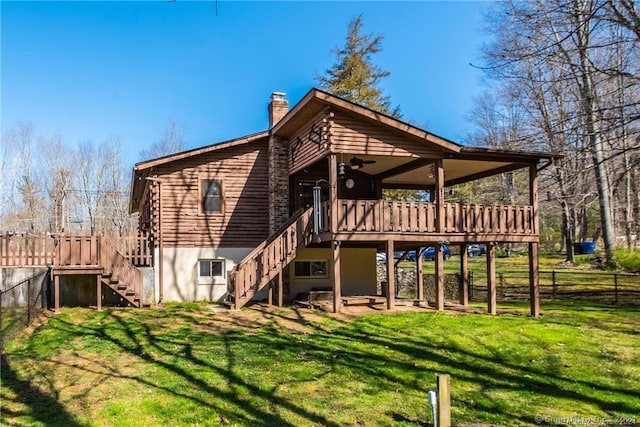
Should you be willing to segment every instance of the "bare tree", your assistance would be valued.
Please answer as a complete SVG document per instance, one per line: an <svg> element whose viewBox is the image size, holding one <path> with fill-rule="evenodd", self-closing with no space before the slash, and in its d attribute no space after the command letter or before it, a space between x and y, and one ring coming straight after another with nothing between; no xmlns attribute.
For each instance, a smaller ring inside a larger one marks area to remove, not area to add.
<svg viewBox="0 0 640 427"><path fill-rule="evenodd" d="M147 160L153 158L161 157L179 152L185 150L184 135L184 130L183 126L177 124L173 119L169 119L167 123L163 137L158 141L153 144L147 149L142 150L139 155L141 160Z"/></svg>
<svg viewBox="0 0 640 427"><path fill-rule="evenodd" d="M612 37L611 22L604 19L607 4L606 0L536 1L530 2L510 1L498 4L492 17L493 32L498 35L485 52L489 75L497 82L508 88L520 99L530 117L528 135L539 135L537 140L548 148L565 155L567 159L555 167L555 177L568 238L572 228L584 239L589 219L588 208L595 193L599 215L599 232L603 237L607 262L614 262L613 249L616 243L614 218L615 194L610 190L618 160L626 150L615 133L616 128L629 128L634 119L632 115L626 115L627 121L612 126L611 113L625 106L633 107L639 104L629 90L623 93L621 88L636 84L631 77L635 70L629 61L613 61L615 49L621 45L621 37ZM614 78L626 79L621 85L610 82ZM591 176L595 183L582 179ZM627 55L635 55L627 49Z"/></svg>

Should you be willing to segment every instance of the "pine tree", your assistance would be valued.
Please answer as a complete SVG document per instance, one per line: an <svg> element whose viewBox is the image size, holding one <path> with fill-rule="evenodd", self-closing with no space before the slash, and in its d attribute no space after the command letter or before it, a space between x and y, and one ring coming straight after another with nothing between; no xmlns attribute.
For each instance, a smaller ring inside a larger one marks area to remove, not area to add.
<svg viewBox="0 0 640 427"><path fill-rule="evenodd" d="M355 103L398 118L400 117L399 107L391 107L391 102L389 96L385 96L379 86L380 80L390 75L390 73L381 69L373 64L372 57L382 50L383 35L361 34L362 26L362 14L349 21L346 42L343 48L336 47L332 52L336 54L337 61L331 68L327 69L324 76L316 76L321 88L326 91Z"/></svg>

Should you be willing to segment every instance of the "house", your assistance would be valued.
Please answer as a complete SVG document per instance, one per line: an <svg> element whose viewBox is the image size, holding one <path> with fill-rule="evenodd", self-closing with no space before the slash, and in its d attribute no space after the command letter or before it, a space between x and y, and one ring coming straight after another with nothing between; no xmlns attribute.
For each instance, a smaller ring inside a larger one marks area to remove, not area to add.
<svg viewBox="0 0 640 427"><path fill-rule="evenodd" d="M532 315L538 315L538 251L539 237L537 173L554 159L550 153L504 151L465 147L414 126L313 88L291 110L283 93L273 93L268 107L270 128L259 133L138 163L133 168L130 202L131 212L139 212L139 228L150 233L154 252L155 282L155 301L225 301L236 310L262 292L272 301L275 292L278 304L301 293L318 290L328 291L332 298L334 311L340 311L344 299L351 296L379 296L376 280L376 252L386 251L387 281L384 296L388 309L395 306L394 251L436 247L436 309L444 309L443 245L461 245L460 268L463 276L461 303L466 304L467 256L466 245L482 243L487 245L488 311L496 312L495 247L498 242L528 243ZM515 170L528 170L530 203L526 206L445 203L445 187ZM430 202L404 202L383 200L383 189L428 189ZM418 298L424 298L422 275L418 275Z"/></svg>

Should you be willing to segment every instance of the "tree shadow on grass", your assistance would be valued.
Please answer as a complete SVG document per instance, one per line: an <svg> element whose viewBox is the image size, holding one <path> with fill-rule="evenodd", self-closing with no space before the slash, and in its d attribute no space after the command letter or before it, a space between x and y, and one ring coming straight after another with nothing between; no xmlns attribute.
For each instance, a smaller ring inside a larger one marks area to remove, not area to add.
<svg viewBox="0 0 640 427"><path fill-rule="evenodd" d="M48 426L66 426L70 427L83 426L75 417L68 413L65 407L60 403L56 397L42 391L29 380L20 379L16 373L12 368L10 360L4 354L0 354L0 380L3 390L0 394L0 402L1 406L0 415L0 422L4 425L11 425L9 419L17 419L27 417ZM16 395L11 400L24 405L29 408L29 413L23 413L9 409L6 403L10 400L6 395L7 390ZM16 426L24 423L17 422Z"/></svg>
<svg viewBox="0 0 640 427"><path fill-rule="evenodd" d="M385 320L375 321L375 328L369 327L369 320L337 321L327 328L322 322L308 321L300 311L259 314L266 322L252 330L247 319L228 319L228 329L217 326L214 333L198 329L205 323L202 316L175 308L171 313L108 311L98 314L86 312L87 319L82 324L68 321L62 315L53 319L47 327L68 342L104 342L110 352L127 357L145 367L141 373L122 370L107 357L82 350L76 352L76 357L89 357L91 363L69 364L67 368L101 374L106 381L110 377L123 379L179 400L188 401L201 409L205 417L218 417L218 421L261 426L294 424L291 417L306 424L337 426L332 408L321 409L290 397L282 390L318 381L328 388L338 380L365 384L374 393L395 393L399 390L410 390L424 394L433 387L434 370L452 374L454 380L477 385L483 390L522 391L588 403L612 414L616 411L637 412L637 406L602 398L584 390L588 390L640 398L640 393L586 380L571 379L542 367L506 360L503 355L491 348L475 351L451 340L429 343L407 331L398 331ZM489 395L481 401L460 396L457 402L483 416L497 415L531 424L535 423L534 414L521 414L515 409L492 404ZM429 414L392 409L386 412L387 420L406 424L429 425ZM298 332L270 323L273 319L297 322L306 329ZM16 394L29 393L29 381L15 384ZM174 424L186 424L189 414L179 414ZM48 354L38 360L63 363ZM165 373L156 377L147 373L152 370ZM272 371L285 369L283 373L272 375ZM28 345L22 356L29 357ZM64 349L64 343L57 343L58 349ZM28 402L34 410L36 402Z"/></svg>

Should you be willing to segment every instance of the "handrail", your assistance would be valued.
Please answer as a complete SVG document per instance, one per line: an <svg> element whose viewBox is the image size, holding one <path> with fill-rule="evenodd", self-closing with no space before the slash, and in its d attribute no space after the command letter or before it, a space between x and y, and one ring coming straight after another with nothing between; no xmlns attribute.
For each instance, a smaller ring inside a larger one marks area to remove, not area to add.
<svg viewBox="0 0 640 427"><path fill-rule="evenodd" d="M234 308L238 309L278 275L282 273L283 269L294 259L299 248L309 238L311 231L312 208L305 211L299 211L293 216L274 233L240 261L234 269L228 272L227 282L228 294L233 296L233 302Z"/></svg>
<svg viewBox="0 0 640 427"><path fill-rule="evenodd" d="M100 261L100 265L105 269L105 273L110 273L112 278L122 281L135 292L136 296L140 297L142 292L142 273L122 254L118 250L108 243L104 239L100 239L99 243Z"/></svg>

